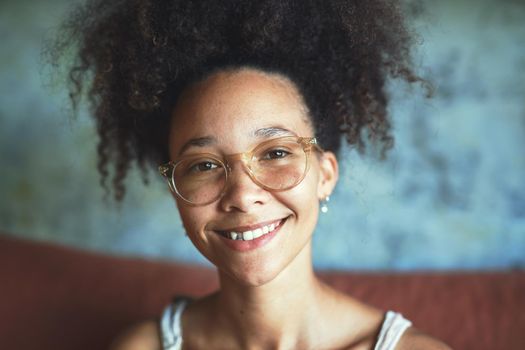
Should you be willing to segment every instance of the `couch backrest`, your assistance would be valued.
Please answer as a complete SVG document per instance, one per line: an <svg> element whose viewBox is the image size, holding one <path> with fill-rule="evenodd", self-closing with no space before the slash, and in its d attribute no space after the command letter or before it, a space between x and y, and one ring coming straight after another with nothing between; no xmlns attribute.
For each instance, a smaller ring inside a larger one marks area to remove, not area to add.
<svg viewBox="0 0 525 350"><path fill-rule="evenodd" d="M105 349L116 334L134 323L149 318L156 318L174 295L203 295L217 289L218 283L214 271L205 268L166 262L105 256L50 244L31 242L0 235L0 349L76 349ZM337 288L378 307L400 311L419 328L443 340L456 349L525 349L525 272L510 272L474 273L362 273L324 272L319 273L324 280Z"/></svg>

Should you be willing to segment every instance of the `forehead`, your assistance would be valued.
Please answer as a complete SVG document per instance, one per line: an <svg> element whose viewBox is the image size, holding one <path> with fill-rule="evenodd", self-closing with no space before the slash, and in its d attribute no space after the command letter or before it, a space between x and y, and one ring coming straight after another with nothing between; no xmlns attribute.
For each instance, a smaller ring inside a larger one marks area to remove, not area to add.
<svg viewBox="0 0 525 350"><path fill-rule="evenodd" d="M250 68L245 68L234 70L217 72L211 75L204 80L188 87L179 99L173 111L170 138L170 149L179 147L188 139L208 136L212 136L219 140L223 139L229 141L252 134L258 129L277 126L291 130L301 136L311 136L313 132L307 110L300 93L294 84L288 79L281 75L263 72Z"/></svg>

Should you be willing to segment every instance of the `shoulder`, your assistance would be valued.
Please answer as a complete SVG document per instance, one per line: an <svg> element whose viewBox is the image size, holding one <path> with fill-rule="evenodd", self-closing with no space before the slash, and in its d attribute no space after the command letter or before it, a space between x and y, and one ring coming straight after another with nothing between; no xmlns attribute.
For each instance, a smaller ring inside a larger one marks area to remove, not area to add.
<svg viewBox="0 0 525 350"><path fill-rule="evenodd" d="M140 323L132 327L119 336L111 345L110 350L161 350L160 335L157 322L153 320L149 320Z"/></svg>
<svg viewBox="0 0 525 350"><path fill-rule="evenodd" d="M449 346L442 342L424 333L413 327L409 327L406 331L401 338L395 350L453 350Z"/></svg>

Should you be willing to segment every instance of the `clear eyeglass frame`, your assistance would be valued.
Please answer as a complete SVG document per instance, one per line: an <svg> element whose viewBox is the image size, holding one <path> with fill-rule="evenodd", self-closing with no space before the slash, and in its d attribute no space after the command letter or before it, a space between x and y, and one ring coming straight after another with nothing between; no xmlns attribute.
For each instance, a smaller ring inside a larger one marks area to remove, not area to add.
<svg viewBox="0 0 525 350"><path fill-rule="evenodd" d="M302 182L309 169L310 161L309 159L312 149L322 153L323 149L319 146L316 137L311 137L284 136L261 142L251 150L246 152L227 155L221 157L215 154L207 153L192 154L187 156L183 156L176 160L168 162L159 166L158 170L161 175L166 178L170 190L186 203L192 206L203 206L215 202L224 195L228 187L230 174L232 170L231 164L239 160L243 163L244 167L252 181L265 190L272 192L278 192L288 190L296 186ZM301 145L306 157L304 171L302 175L292 184L283 188L275 189L268 186L260 182L253 170L251 164L255 157L254 156L258 150L278 141L294 141ZM176 166L187 159L202 157L215 161L225 169L225 174L224 185L220 193L208 201L201 203L194 203L183 196L178 190L174 180L174 174Z"/></svg>

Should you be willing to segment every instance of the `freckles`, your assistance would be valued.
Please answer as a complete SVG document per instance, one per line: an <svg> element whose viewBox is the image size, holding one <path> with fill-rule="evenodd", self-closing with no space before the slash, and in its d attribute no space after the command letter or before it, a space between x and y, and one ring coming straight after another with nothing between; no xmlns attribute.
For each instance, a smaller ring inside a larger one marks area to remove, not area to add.
<svg viewBox="0 0 525 350"><path fill-rule="evenodd" d="M201 224L200 222L196 220L191 220L190 223L193 234L199 237L203 236L203 232L205 231L205 224ZM191 218L193 219L193 217Z"/></svg>
<svg viewBox="0 0 525 350"><path fill-rule="evenodd" d="M199 226L199 222L195 219L199 217L199 215L195 213L194 212L193 214L191 210L185 210L185 208L179 207L179 214L181 218L182 222L183 225L188 234L190 234L195 237L198 237L199 235L200 230Z"/></svg>

